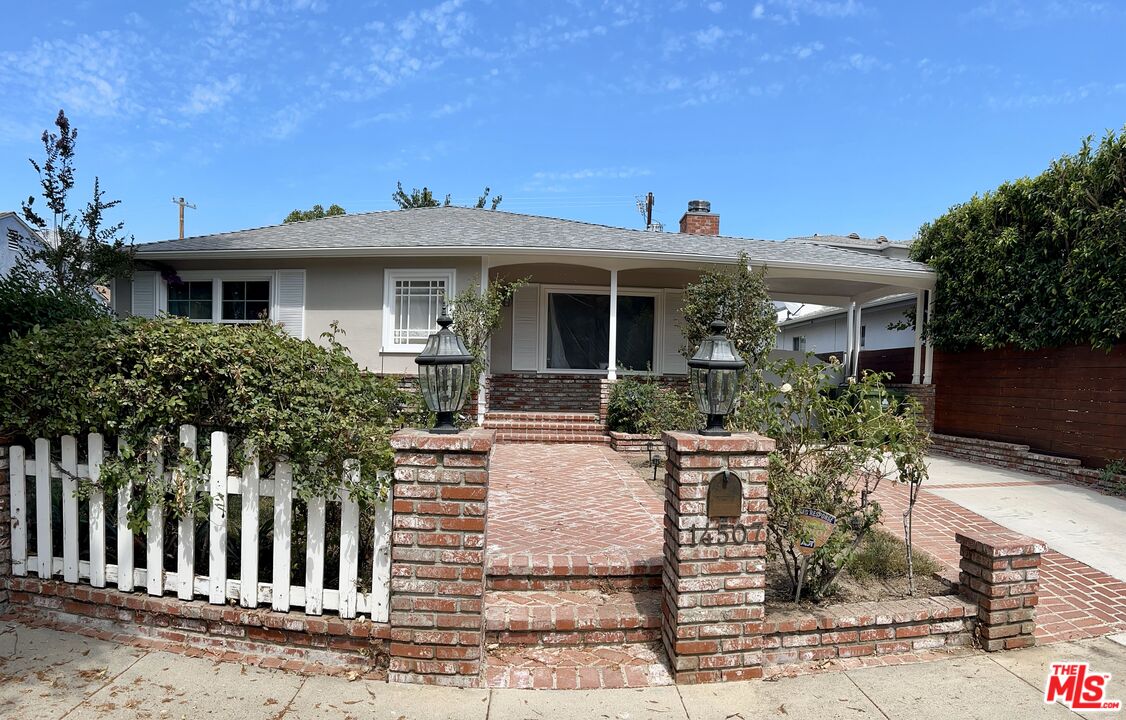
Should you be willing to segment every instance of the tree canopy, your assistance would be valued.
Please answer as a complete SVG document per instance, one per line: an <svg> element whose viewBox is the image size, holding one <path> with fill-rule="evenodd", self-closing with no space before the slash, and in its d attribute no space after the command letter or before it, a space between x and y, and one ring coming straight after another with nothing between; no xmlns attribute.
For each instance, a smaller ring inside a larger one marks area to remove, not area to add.
<svg viewBox="0 0 1126 720"><path fill-rule="evenodd" d="M402 182L397 182L397 191L392 194L392 200L402 209L445 206L451 206L451 194L446 194L443 203L437 200L430 189L424 186L421 190L414 187L409 194L403 189ZM490 198L491 188L486 186L483 192L478 198L474 207L482 210L488 202L490 209L495 210L502 201L503 196L498 194Z"/></svg>
<svg viewBox="0 0 1126 720"><path fill-rule="evenodd" d="M1096 147L1089 136L1076 154L1062 156L1038 177L1015 180L954 207L945 214L922 227L912 248L913 259L929 263L938 273L935 316L926 330L941 349L992 348L1011 345L1026 349L1083 344L1106 349L1126 338L1126 188L1126 127L1122 133L1109 132Z"/></svg>
<svg viewBox="0 0 1126 720"><path fill-rule="evenodd" d="M301 210L295 209L287 215L283 222L286 224L335 216L346 215L345 209L337 204L330 205L327 210L321 204L314 204L310 210Z"/></svg>

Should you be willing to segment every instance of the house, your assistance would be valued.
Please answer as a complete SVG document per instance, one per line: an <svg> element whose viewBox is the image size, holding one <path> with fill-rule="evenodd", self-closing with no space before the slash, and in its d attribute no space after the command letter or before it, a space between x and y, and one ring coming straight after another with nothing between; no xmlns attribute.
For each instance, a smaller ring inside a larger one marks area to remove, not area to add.
<svg viewBox="0 0 1126 720"><path fill-rule="evenodd" d="M15 212L11 211L0 212L0 277L6 276L14 267L22 252L42 243L40 235Z"/></svg>
<svg viewBox="0 0 1126 720"><path fill-rule="evenodd" d="M818 242L780 242L723 236L707 201L692 201L676 233L624 229L555 218L459 207L425 208L358 214L139 245L136 256L145 268L115 290L118 306L143 317L166 313L204 322L244 323L266 313L297 337L317 339L336 320L347 333L345 340L358 364L380 374L415 374L414 358L433 330L443 296L501 279L530 281L515 296L491 342L488 394L480 399L479 418L514 432L533 429L532 420L565 423L544 413L565 413L584 420L575 430L592 430L604 416L609 385L624 373L652 373L671 383L685 382L687 370L679 327L682 290L708 266L731 263L745 252L754 267L766 266L768 287L774 299L851 307L895 293L921 295L934 287L935 275L925 264ZM850 358L859 352L858 335L849 346Z"/></svg>

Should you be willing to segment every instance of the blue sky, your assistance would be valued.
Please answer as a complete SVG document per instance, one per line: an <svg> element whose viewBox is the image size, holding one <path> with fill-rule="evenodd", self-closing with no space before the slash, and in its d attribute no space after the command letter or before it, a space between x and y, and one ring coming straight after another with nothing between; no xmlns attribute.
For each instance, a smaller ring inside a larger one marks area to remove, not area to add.
<svg viewBox="0 0 1126 720"><path fill-rule="evenodd" d="M79 197L85 202L95 172L138 243L175 236L173 195L184 195L199 208L188 212L188 235L276 224L293 208L337 202L351 212L389 209L396 180L450 194L457 204L470 204L486 183L504 195L503 209L640 228L634 196L655 192L657 218L673 229L690 198L711 199L725 234L769 238L852 231L904 240L951 205L1011 178L1037 173L1088 136L1126 124L1126 3L987 0L931 3L810 0L609 0L594 2L259 0L204 0L190 3L58 2L8 4L0 65L0 209L12 209L38 185L26 158L41 156L38 136L62 106L78 129Z"/></svg>

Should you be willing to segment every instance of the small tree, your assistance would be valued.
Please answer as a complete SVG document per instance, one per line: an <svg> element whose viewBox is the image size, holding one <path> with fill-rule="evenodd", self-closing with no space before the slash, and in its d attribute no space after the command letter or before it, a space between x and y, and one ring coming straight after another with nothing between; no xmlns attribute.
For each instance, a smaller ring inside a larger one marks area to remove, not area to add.
<svg viewBox="0 0 1126 720"><path fill-rule="evenodd" d="M492 334L501 325L503 308L510 302L514 294L528 282L524 278L514 281L496 280L490 282L485 293L480 293L480 285L475 281L454 297L451 309L454 331L461 336L474 360L473 368L474 388L481 373L488 371L487 344Z"/></svg>
<svg viewBox="0 0 1126 720"><path fill-rule="evenodd" d="M283 222L286 224L297 222L319 219L326 217L340 216L346 214L345 208L337 204L331 204L327 210L321 204L314 204L311 209L302 211L302 210L295 209L287 215Z"/></svg>
<svg viewBox="0 0 1126 720"><path fill-rule="evenodd" d="M120 235L124 226L123 222L107 225L103 214L120 204L118 200L106 201L98 176L94 178L93 197L82 211L77 213L68 208L68 196L74 185L74 161L77 130L73 128L61 109L55 121L58 132L43 131L42 138L46 157L42 163L28 159L39 176L46 211L45 216L34 210L35 197L31 195L21 208L25 220L38 231L45 241L24 251L19 261L29 274L45 285L51 285L70 295L89 294L93 285L131 276L133 265L132 237L127 240Z"/></svg>
<svg viewBox="0 0 1126 720"><path fill-rule="evenodd" d="M930 439L917 423L918 406L912 399L901 400L887 392L882 383L888 374L868 373L838 393L825 366L808 356L805 363L788 360L755 367L748 375L748 381L731 426L756 431L775 439L776 449L769 457L767 535L771 551L782 560L795 590L803 573L803 561L797 546L808 537L799 510L810 507L837 516L837 529L825 545L816 551L804 566L804 590L816 600L830 593L834 580L881 517L881 507L869 498L883 480L908 483L913 499L926 475L925 452Z"/></svg>
<svg viewBox="0 0 1126 720"><path fill-rule="evenodd" d="M742 253L735 265L704 271L697 282L686 285L683 299L681 331L685 341L681 351L685 357L691 357L704 339L710 334L709 326L717 317L728 324L727 336L748 363L758 363L774 345L777 331L777 314L770 300L765 282L765 269L751 270L748 257Z"/></svg>

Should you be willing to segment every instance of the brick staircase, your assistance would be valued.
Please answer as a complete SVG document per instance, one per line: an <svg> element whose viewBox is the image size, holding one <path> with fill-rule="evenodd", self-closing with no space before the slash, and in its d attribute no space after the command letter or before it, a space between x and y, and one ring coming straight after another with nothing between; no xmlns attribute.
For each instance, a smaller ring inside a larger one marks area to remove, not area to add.
<svg viewBox="0 0 1126 720"><path fill-rule="evenodd" d="M497 442L566 443L609 444L610 438L597 413L566 412L506 411L490 411L485 415L484 428L497 430Z"/></svg>
<svg viewBox="0 0 1126 720"><path fill-rule="evenodd" d="M486 683L490 688L583 689L643 687L671 684L660 640L660 588L636 588L631 590L545 590L487 591L485 598L486 634Z"/></svg>

